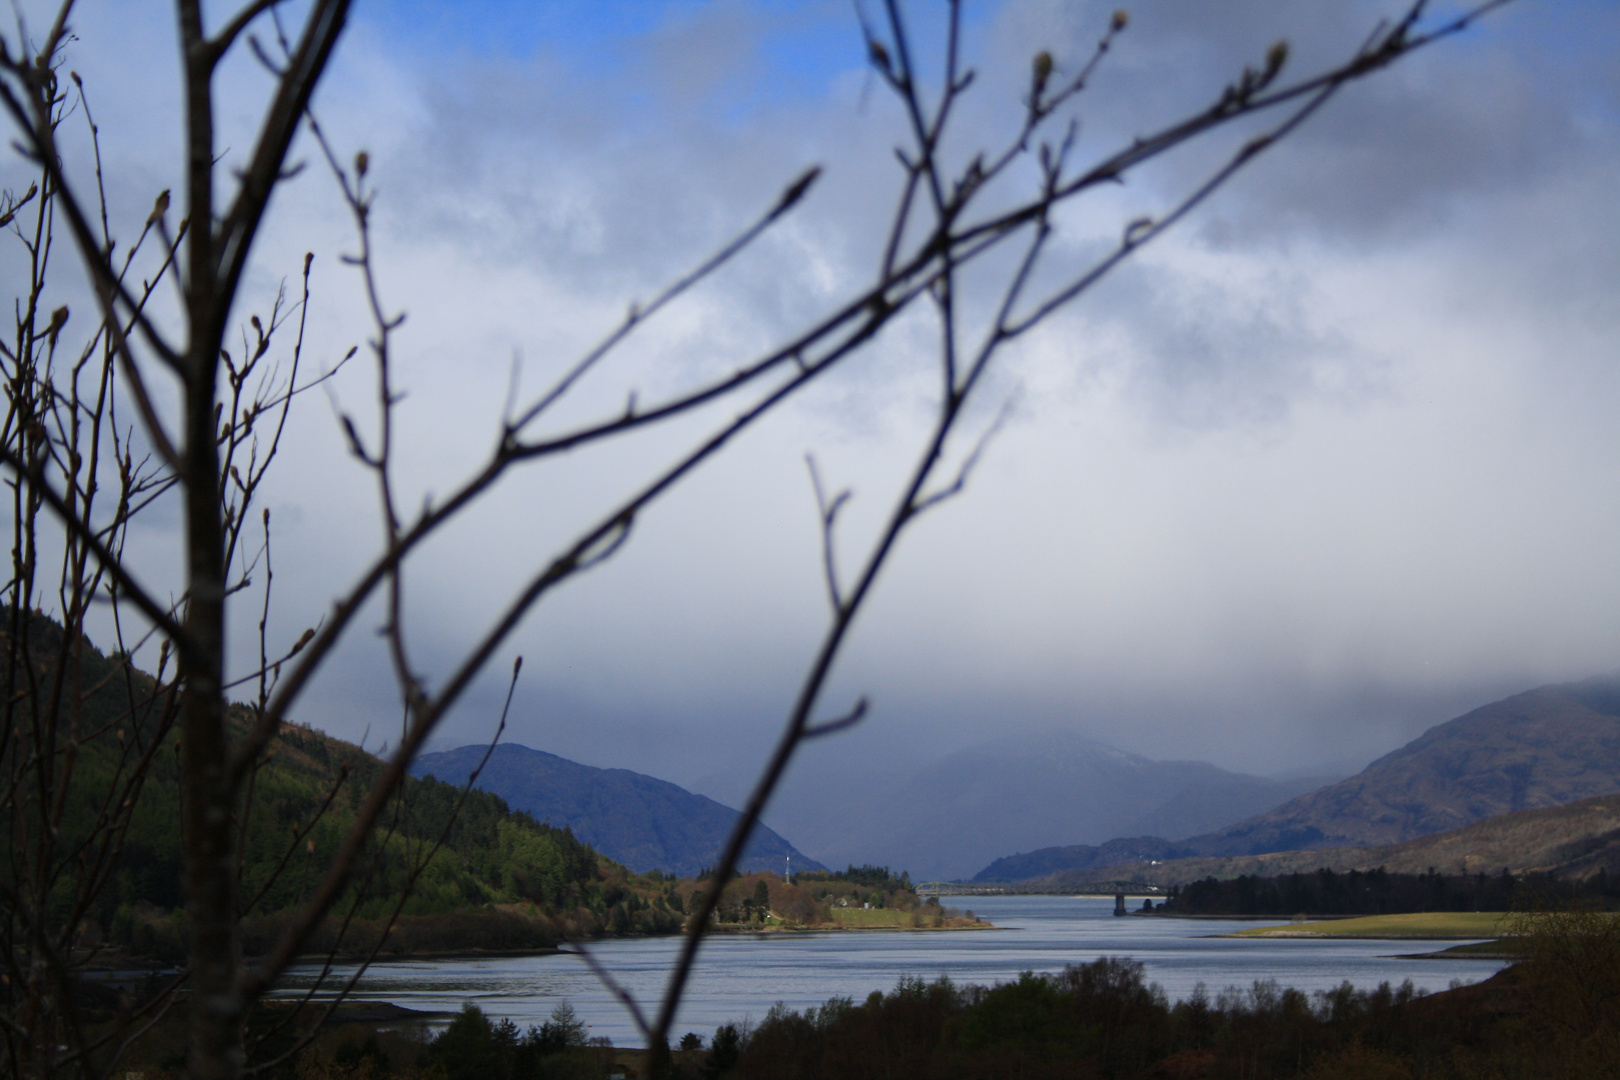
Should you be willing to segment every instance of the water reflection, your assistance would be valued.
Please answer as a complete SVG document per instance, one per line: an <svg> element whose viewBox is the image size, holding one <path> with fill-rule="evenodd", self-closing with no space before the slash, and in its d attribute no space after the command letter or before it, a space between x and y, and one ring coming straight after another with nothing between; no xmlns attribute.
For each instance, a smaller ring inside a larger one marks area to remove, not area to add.
<svg viewBox="0 0 1620 1080"><path fill-rule="evenodd" d="M776 1000L799 1010L839 995L861 1000L874 990L891 990L902 974L988 984L1013 978L1022 970L1053 971L1103 955L1129 955L1145 963L1147 974L1173 999L1184 997L1201 981L1212 990L1268 979L1312 993L1348 981L1361 988L1408 979L1430 990L1443 989L1453 981L1476 982L1501 968L1497 960L1398 960L1394 954L1424 951L1426 944L1379 941L1252 940L1211 937L1241 926L1275 924L1280 920L1233 921L1113 917L1111 899L1091 897L976 897L947 899L953 906L968 907L997 925L994 931L828 934L714 938L706 942L674 1032L693 1030L707 1038L718 1024L760 1018ZM452 1011L471 1000L492 1016L510 1017L521 1026L543 1022L557 1003L568 998L595 1035L606 1035L621 1047L641 1044L625 1011L576 957L556 955L500 959L399 961L375 965L362 979L357 996L417 1009ZM678 943L674 938L599 942L592 951L642 1003L659 999ZM318 968L294 970L279 993L286 996L309 986Z"/></svg>

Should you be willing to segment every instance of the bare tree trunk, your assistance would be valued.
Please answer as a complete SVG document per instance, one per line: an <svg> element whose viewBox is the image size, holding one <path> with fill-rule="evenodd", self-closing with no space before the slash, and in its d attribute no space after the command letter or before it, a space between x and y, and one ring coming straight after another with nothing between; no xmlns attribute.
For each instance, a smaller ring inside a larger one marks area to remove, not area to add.
<svg viewBox="0 0 1620 1080"><path fill-rule="evenodd" d="M234 843L237 794L225 780L227 753L223 691L225 586L218 478L216 387L220 338L230 299L216 294L212 75L214 63L206 44L200 0L182 0L179 6L186 116L186 203L191 226L184 273L187 344L182 364L184 434L180 451L186 522L186 597L183 641L179 642L184 825L192 984L190 1073L199 1080L229 1080L242 1068L242 1005L234 991L239 962Z"/></svg>

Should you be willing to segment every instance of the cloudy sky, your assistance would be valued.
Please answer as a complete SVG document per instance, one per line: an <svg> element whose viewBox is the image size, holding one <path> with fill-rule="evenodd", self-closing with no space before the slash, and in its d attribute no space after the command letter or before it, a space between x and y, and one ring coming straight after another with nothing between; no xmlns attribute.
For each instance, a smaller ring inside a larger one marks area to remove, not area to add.
<svg viewBox="0 0 1620 1080"><path fill-rule="evenodd" d="M874 709L862 728L814 748L790 781L802 801L851 774L867 781L1006 732L1062 728L1156 758L1199 758L1251 773L1357 767L1440 721L1521 688L1620 670L1620 211L1620 10L1605 0L1520 0L1481 25L1351 89L1182 225L1000 357L957 453L1003 409L1007 418L963 495L927 516L904 539L838 665L824 713L869 694ZM712 379L809 324L870 282L898 193L903 116L866 64L856 7L832 0L500 3L361 0L315 106L341 154L370 153L380 280L388 305L409 315L395 342L406 503L447 490L489 451L514 382L527 400L622 317L753 219L809 164L826 170L806 204L733 265L642 331L541 427L554 431ZM837 541L853 567L922 443L935 399L933 330L908 317L843 368L749 432L645 515L620 555L536 609L494 667L526 657L508 738L596 765L632 767L732 799L780 725L826 621L815 507L803 455L814 451L829 485L854 492ZM522 470L425 551L408 579L412 646L424 670L441 677L518 586L576 532L741 405L730 401L686 421ZM1127 1L1131 24L1076 107L1085 161L1206 105L1277 38L1289 39L1294 76L1349 55L1392 2ZM337 435L340 410L367 426L375 390L363 357L303 403L270 497L278 529L273 631L290 641L323 610L379 544L375 494ZM130 234L179 174L175 29L161 3L81 3L73 54L103 133L114 219ZM978 75L946 146L957 163L1010 138L1036 51L1076 71L1117 5L1061 0L968 2L963 55ZM334 186L305 139L294 153L312 164L279 194L248 287L258 306L315 252L309 363L328 368L369 333L354 272L338 260L355 242ZM1137 217L1160 214L1246 136L1235 132L1184 151L1059 216L1047 282L1078 271ZM300 718L374 748L397 730L397 705L369 619L305 701ZM222 75L222 151L241 156L268 83L247 53ZM492 677L447 721L439 747L486 737L502 690ZM178 540L172 512L137 537L150 581L173 582ZM917 3L914 48L937 71L939 5ZM964 303L981 316L1003 266L989 266ZM247 665L257 603L240 614L233 651ZM1013 199L1034 182L1027 168L992 198Z"/></svg>

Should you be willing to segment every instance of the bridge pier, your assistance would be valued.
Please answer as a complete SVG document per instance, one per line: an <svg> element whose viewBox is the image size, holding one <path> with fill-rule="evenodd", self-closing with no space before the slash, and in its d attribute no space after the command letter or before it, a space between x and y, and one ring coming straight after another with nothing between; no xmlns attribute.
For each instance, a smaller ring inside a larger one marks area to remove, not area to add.
<svg viewBox="0 0 1620 1080"><path fill-rule="evenodd" d="M1125 900L1125 895L1123 891L1115 893L1115 906L1113 914L1116 916L1123 916L1127 915Z"/></svg>

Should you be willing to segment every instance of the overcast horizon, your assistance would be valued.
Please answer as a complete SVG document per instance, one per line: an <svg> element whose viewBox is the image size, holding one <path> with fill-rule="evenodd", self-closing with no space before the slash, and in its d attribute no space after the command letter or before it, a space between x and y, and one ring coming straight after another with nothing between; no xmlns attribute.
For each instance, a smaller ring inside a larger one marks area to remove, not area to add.
<svg viewBox="0 0 1620 1080"><path fill-rule="evenodd" d="M1353 771L1438 722L1532 686L1620 672L1620 216L1612 209L1620 162L1620 14L1613 4L1523 1L1353 87L1190 218L1003 357L963 441L1007 415L965 491L908 532L857 624L820 709L830 717L867 694L873 709L858 729L811 746L787 783L800 804L1008 733L1066 730L1157 760L1195 759L1260 775ZM406 506L447 489L492 446L514 377L529 396L646 299L763 212L811 164L825 171L803 206L728 269L653 322L552 423L605 415L735 367L852 295L870 276L902 176L892 154L904 120L869 67L853 7L833 0L446 5L360 2L314 105L344 160L368 152L384 302L409 314L396 340ZM526 660L505 738L598 767L630 768L734 801L778 732L826 617L815 506L803 457L813 451L829 486L854 491L838 539L846 569L865 547L928 421L930 339L904 319L857 361L749 433L639 520L624 550L535 610L431 744L441 750L488 738L514 654ZM732 410L730 403L698 419L528 468L429 547L410 577L410 622L417 661L441 678L521 581L585 521ZM1283 37L1296 77L1349 54L1393 3L1159 2L1124 3L1132 21L1079 104L1082 160L1190 113ZM344 451L336 411L368 420L373 393L364 356L304 401L269 489L278 550L272 629L289 642L327 608L379 539L369 478ZM174 31L162 6L105 0L79 4L69 65L83 76L102 135L115 234L133 235L180 161ZM254 310L316 253L306 364L327 370L369 333L354 272L338 261L355 243L333 183L303 135L292 156L311 165L278 195L249 272ZM1006 137L1038 50L1074 71L1119 3L969 3L964 53L978 73L949 149L959 160ZM398 734L399 703L370 620L355 628L296 716L374 751ZM1054 274L1093 258L1135 217L1159 214L1241 138L1232 132L1059 215ZM240 157L266 81L247 53L226 75L219 145ZM146 522L132 544L163 589L177 581L178 511ZM231 650L239 672L253 664L257 599L238 608ZM918 54L937 47L938 22L918 7ZM8 149L0 184L26 187L24 166Z"/></svg>

